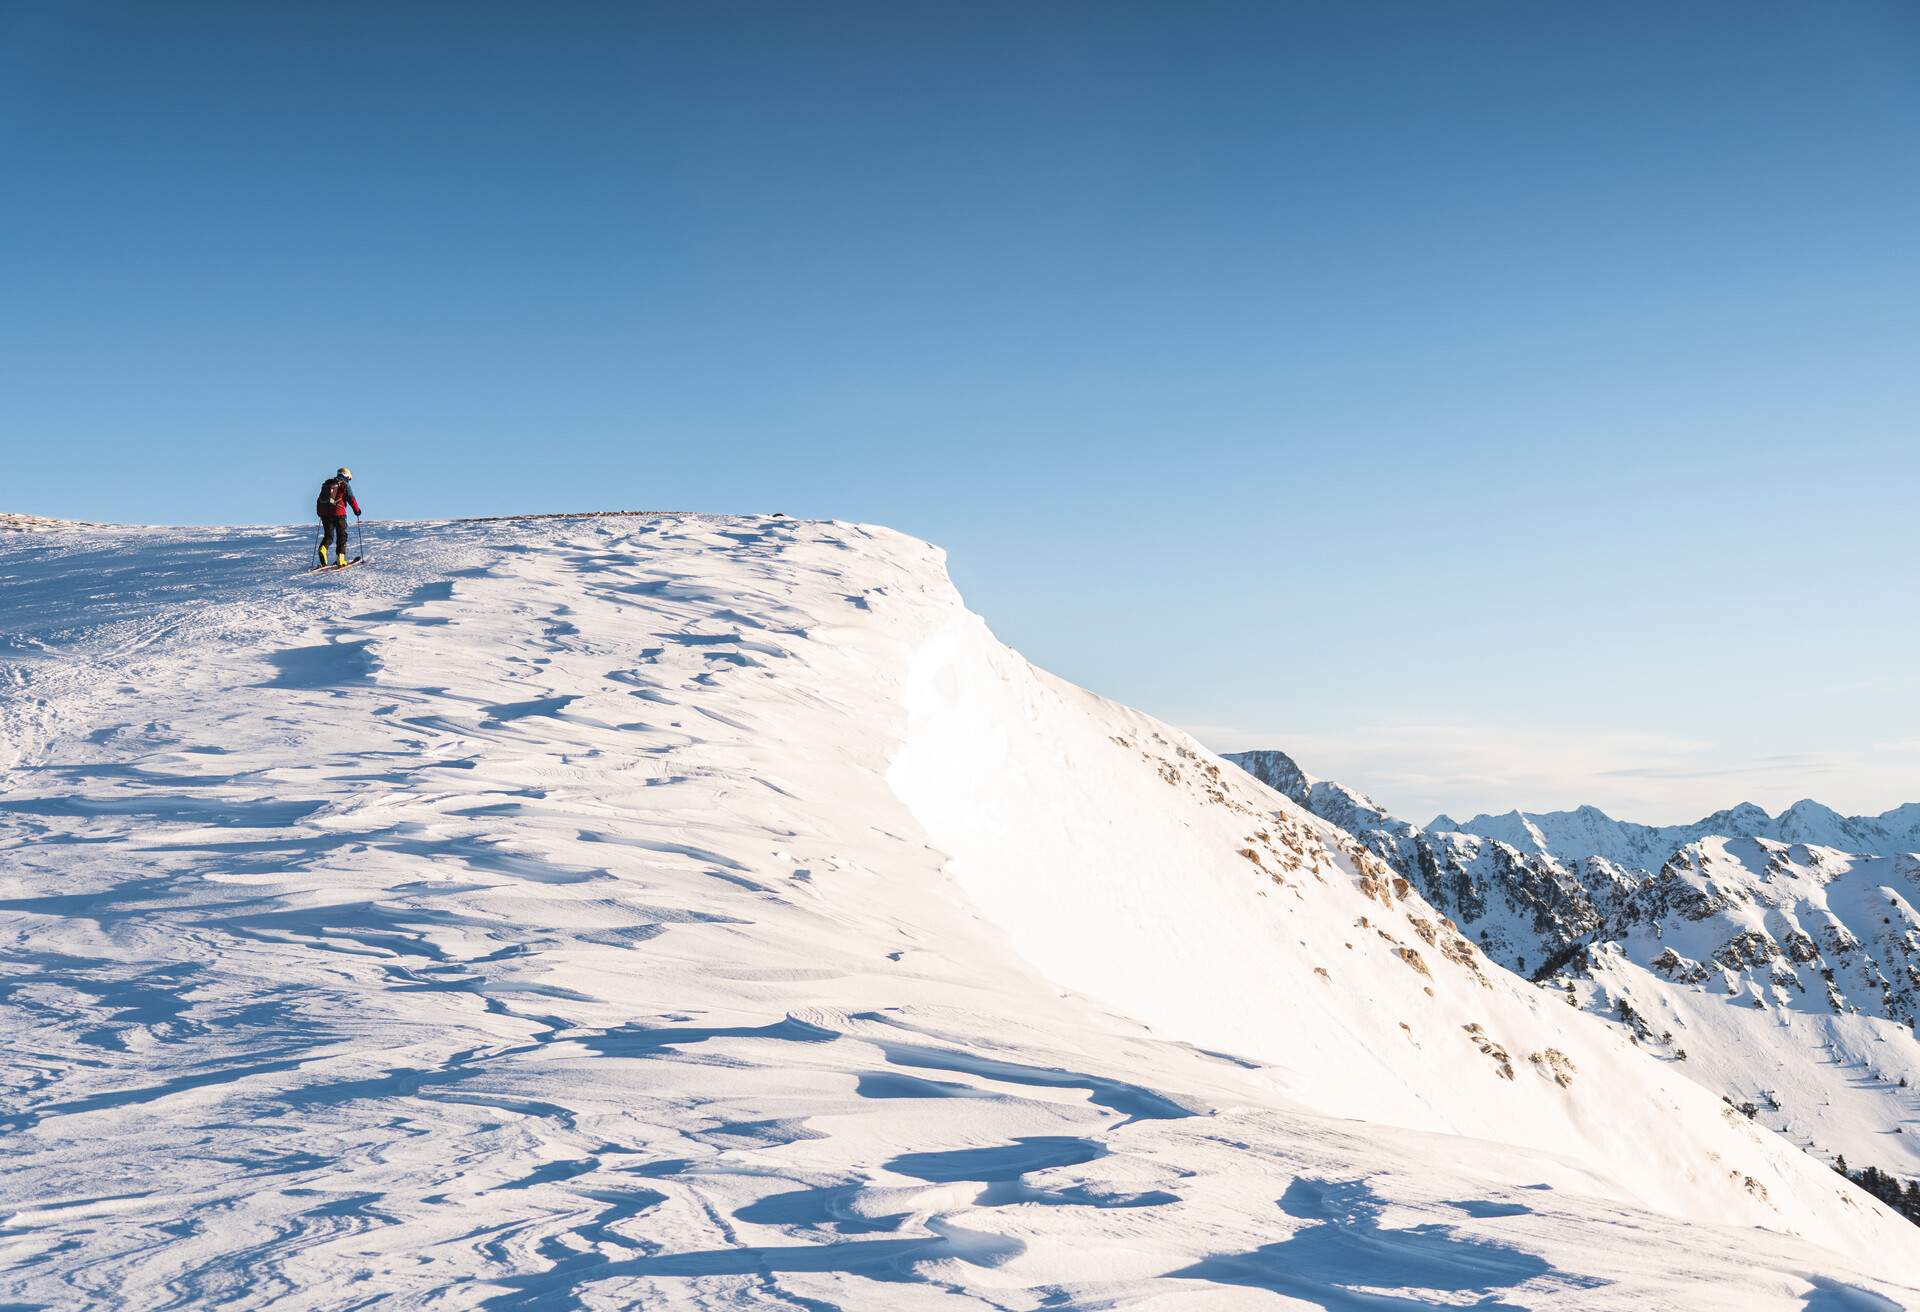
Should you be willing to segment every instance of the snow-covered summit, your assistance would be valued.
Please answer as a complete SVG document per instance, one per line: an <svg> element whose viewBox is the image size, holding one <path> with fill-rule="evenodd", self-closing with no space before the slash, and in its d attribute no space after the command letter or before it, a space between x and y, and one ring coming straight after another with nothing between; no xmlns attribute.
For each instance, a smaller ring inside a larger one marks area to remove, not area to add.
<svg viewBox="0 0 1920 1312"><path fill-rule="evenodd" d="M1918 1302L1915 1229L1608 1027L1498 969L1379 854L1156 721L1047 676L998 643L952 591L937 550L878 528L769 519L641 516L386 528L369 568L307 577L304 530L56 530L1 542L0 1032L16 1062L0 1101L10 1167L0 1178L0 1299L39 1306L1012 1308L1329 1306L1800 1307L1811 1298Z"/></svg>

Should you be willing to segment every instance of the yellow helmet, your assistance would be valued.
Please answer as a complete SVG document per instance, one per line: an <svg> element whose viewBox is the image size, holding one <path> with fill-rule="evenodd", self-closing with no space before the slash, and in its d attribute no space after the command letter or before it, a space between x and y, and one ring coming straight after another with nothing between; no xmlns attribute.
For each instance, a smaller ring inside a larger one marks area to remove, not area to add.
<svg viewBox="0 0 1920 1312"><path fill-rule="evenodd" d="M351 470L344 466L339 468L337 472L338 476L344 479L351 480L352 476Z"/></svg>

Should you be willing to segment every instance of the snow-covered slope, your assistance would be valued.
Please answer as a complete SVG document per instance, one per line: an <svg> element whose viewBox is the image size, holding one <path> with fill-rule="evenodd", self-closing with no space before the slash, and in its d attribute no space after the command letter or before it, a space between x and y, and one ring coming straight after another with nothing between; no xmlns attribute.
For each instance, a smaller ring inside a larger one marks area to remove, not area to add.
<svg viewBox="0 0 1920 1312"><path fill-rule="evenodd" d="M1827 847L1750 837L1695 838L1650 870L1620 866L1576 843L1563 855L1519 848L1487 835L1427 831L1395 819L1356 792L1306 775L1285 753L1261 750L1229 758L1353 834L1417 885L1504 966L1537 975L1585 1009L1618 1022L1637 1042L1822 1158L1920 1177L1920 932L1920 855L1852 855ZM1803 806L1781 816L1778 830Z"/></svg>
<svg viewBox="0 0 1920 1312"><path fill-rule="evenodd" d="M1856 1167L1870 1164L1907 1178L1920 1177L1920 1044L1914 1035L1920 995L1920 856L1867 857L1761 839L1714 838L1688 845L1657 873L1608 937L1567 965L1554 982L1596 1013L1616 1016L1649 1046L1826 1161L1842 1155Z"/></svg>
<svg viewBox="0 0 1920 1312"><path fill-rule="evenodd" d="M933 548L882 530L795 521L656 516L391 528L370 569L305 577L301 530L50 531L0 543L0 767L0 1028L12 1057L1 1107L0 1299L51 1307L1292 1307L1894 1307L1920 1304L1917 1232L1606 1026L1496 970L1379 858L1166 727L1034 671L962 609Z"/></svg>

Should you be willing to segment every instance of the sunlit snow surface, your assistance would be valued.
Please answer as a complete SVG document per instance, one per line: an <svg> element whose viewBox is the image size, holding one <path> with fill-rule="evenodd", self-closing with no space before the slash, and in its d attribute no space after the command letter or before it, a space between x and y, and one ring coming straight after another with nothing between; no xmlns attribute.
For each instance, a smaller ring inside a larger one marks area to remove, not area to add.
<svg viewBox="0 0 1920 1312"><path fill-rule="evenodd" d="M1593 1022L1449 946L1426 904L1368 878L1329 829L1154 722L1035 673L963 612L933 548L879 529L777 520L650 516L381 528L366 568L308 577L304 530L61 530L0 536L0 1018L7 1056L0 1127L0 1303L53 1307L824 1308L1882 1308L1920 1305L1918 1232Z"/></svg>

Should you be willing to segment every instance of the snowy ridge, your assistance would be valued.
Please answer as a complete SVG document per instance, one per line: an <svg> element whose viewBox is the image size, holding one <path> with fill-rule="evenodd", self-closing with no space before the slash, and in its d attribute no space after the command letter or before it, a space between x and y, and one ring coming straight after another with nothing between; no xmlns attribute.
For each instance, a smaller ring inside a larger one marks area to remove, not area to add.
<svg viewBox="0 0 1920 1312"><path fill-rule="evenodd" d="M0 1029L14 1058L1 1098L0 1299L50 1306L917 1308L1380 1306L1795 1308L1820 1297L1866 1307L1920 1306L1915 1231L1610 1028L1494 968L1375 853L1152 720L1035 671L964 611L933 548L881 529L779 520L648 516L388 528L374 568L303 578L304 530L52 531L0 544L6 793L0 799Z"/></svg>
<svg viewBox="0 0 1920 1312"><path fill-rule="evenodd" d="M1681 848L1711 837L1760 838L1786 844L1802 844L1871 855L1889 856L1920 851L1920 803L1908 803L1874 816L1846 816L1807 798L1774 816L1752 803L1742 803L1686 825L1652 826L1616 820L1592 805L1551 813L1510 812L1497 816L1481 814L1462 824L1440 815L1427 827L1429 831L1457 831L1503 842L1523 852L1574 861L1599 856L1619 865L1656 869Z"/></svg>

